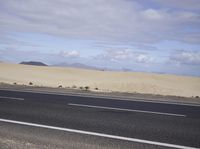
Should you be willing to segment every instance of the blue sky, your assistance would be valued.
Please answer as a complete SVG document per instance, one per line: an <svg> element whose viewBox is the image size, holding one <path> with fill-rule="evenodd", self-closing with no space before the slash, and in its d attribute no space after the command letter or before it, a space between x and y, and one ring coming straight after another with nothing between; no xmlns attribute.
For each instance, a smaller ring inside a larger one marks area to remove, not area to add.
<svg viewBox="0 0 200 149"><path fill-rule="evenodd" d="M200 4L199 0L123 0L78 0L74 1L70 0L44 0L40 1L30 0L0 0L0 61L11 62L18 63L22 61L41 61L50 65L62 63L82 63L93 66L118 70L127 69L135 71L155 72L186 75L200 76Z"/></svg>

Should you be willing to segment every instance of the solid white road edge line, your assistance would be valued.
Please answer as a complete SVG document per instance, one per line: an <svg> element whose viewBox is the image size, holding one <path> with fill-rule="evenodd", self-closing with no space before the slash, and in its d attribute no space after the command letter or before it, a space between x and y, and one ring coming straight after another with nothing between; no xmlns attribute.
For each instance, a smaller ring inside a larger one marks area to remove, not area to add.
<svg viewBox="0 0 200 149"><path fill-rule="evenodd" d="M0 96L0 98L10 99L19 100L24 100L24 98L9 97L5 96Z"/></svg>
<svg viewBox="0 0 200 149"><path fill-rule="evenodd" d="M197 149L199 148L185 146L179 145L174 144L164 143L153 141L139 139L126 137L112 135L100 133L91 132L87 131L78 130L65 128L52 126L44 125L33 123L24 122L12 120L4 119L0 119L0 122L4 122L9 123L23 125L37 127L51 129L55 130L59 130L69 132L82 134L95 136L108 138L112 139L116 139L121 140L134 142L148 144L159 146L170 147L180 149Z"/></svg>
<svg viewBox="0 0 200 149"><path fill-rule="evenodd" d="M178 105L193 106L200 107L200 104L190 103L182 103L167 101L156 101L155 99L147 98L136 97L126 98L125 96L125 99L120 99L118 98L122 98L124 97L112 96L101 96L97 95L97 96L90 94L73 93L68 92L66 93L60 93L44 91L40 91L26 90L22 91L17 89L6 89L0 88L0 90L7 91L25 92L30 93L36 93L48 95L56 95L67 96L84 97L100 98L105 99L113 99L121 101L132 101L143 102L156 103L165 104Z"/></svg>
<svg viewBox="0 0 200 149"><path fill-rule="evenodd" d="M92 108L104 109L113 110L124 111L135 112L144 113L155 114L164 115L171 116L186 117L186 115L179 114L169 113L156 112L150 111L137 110L131 109L114 108L110 107L97 106L89 105L80 104L68 103L69 106L71 106L83 107Z"/></svg>

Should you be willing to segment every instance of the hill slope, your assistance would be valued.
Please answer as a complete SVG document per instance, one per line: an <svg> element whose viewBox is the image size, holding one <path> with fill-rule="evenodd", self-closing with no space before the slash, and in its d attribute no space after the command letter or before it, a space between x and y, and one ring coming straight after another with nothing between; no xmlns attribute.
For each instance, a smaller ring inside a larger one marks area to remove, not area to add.
<svg viewBox="0 0 200 149"><path fill-rule="evenodd" d="M59 63L61 64L57 64L54 66L64 67L68 67L79 68L84 69L97 70L102 70L102 69L95 67L80 63L74 63L70 64L66 63Z"/></svg>

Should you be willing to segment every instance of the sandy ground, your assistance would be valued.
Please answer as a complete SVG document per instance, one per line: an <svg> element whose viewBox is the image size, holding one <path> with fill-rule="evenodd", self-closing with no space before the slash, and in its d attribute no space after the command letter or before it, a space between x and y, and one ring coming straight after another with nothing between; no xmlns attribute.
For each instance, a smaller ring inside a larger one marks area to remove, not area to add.
<svg viewBox="0 0 200 149"><path fill-rule="evenodd" d="M39 86L58 87L60 84L63 87L71 87L76 86L77 88L82 87L89 86L91 91L96 89L94 88L98 88L98 91L116 91L123 92L152 94L167 95L171 95L188 97L195 96L200 96L200 77L191 77L171 75L161 74L146 73L130 72L116 72L88 70L72 68L51 67L23 65L16 64L0 63L0 82L12 84L14 83L28 85L30 81L35 85Z"/></svg>

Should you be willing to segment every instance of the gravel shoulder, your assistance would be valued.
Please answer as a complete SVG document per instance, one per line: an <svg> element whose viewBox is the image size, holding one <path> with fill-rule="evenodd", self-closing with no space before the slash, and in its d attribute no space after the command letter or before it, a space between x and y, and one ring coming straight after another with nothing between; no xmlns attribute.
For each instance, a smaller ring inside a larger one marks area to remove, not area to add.
<svg viewBox="0 0 200 149"><path fill-rule="evenodd" d="M17 85L13 85L2 83L0 83L0 89L4 89L22 91L39 92L43 93L56 94L68 95L81 96L93 96L101 98L110 98L118 100L133 100L155 102L164 102L171 103L186 104L199 105L200 107L200 97L195 97L187 98L189 97L171 96L156 95L150 94L131 93L121 92L106 92L90 90L84 90L68 88L61 88L45 87L37 86Z"/></svg>
<svg viewBox="0 0 200 149"><path fill-rule="evenodd" d="M137 149L163 149L167 147L163 147L152 145L138 143L118 140L99 137L74 133L60 131L40 128L20 125L16 125L2 122L0 122L0 148L5 149L67 149L121 149L128 149L132 148Z"/></svg>

